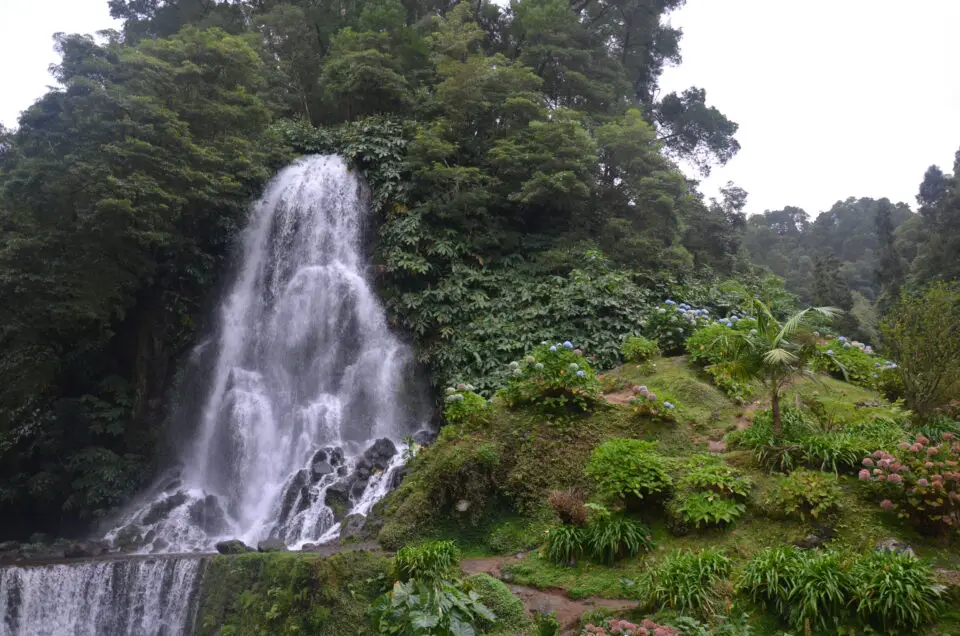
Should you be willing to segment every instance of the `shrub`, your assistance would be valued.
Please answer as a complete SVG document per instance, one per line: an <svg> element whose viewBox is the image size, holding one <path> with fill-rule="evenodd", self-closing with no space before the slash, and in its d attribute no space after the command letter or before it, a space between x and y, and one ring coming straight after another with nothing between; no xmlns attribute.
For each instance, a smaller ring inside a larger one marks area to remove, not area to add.
<svg viewBox="0 0 960 636"><path fill-rule="evenodd" d="M717 588L720 582L727 577L731 569L731 560L720 551L714 550L702 550L698 552L677 552L668 556L662 561L651 568L640 582L641 597L647 598L648 603L656 608L665 607L681 613L687 613L707 616L716 613L719 608Z"/></svg>
<svg viewBox="0 0 960 636"><path fill-rule="evenodd" d="M607 441L594 450L586 470L587 475L593 478L601 495L609 499L647 498L664 493L671 486L672 480L666 471L664 458L655 451L656 444L639 440L618 438Z"/></svg>
<svg viewBox="0 0 960 636"><path fill-rule="evenodd" d="M678 304L671 300L667 300L653 311L647 321L647 327L648 335L659 343L659 348L667 355L678 355L684 353L684 344L688 336L710 323L709 312L704 309L695 309L683 303Z"/></svg>
<svg viewBox="0 0 960 636"><path fill-rule="evenodd" d="M476 592L481 603L491 611L496 617L495 626L496 630L512 634L522 633L529 623L522 601L512 593L504 583L486 573L481 573L469 577L466 581L466 587Z"/></svg>
<svg viewBox="0 0 960 636"><path fill-rule="evenodd" d="M746 506L738 501L724 497L720 495L702 492L694 492L684 494L675 499L671 505L671 512L682 520L685 524L692 525L696 528L700 528L701 524L705 526L712 525L725 525L733 522L746 512Z"/></svg>
<svg viewBox="0 0 960 636"><path fill-rule="evenodd" d="M488 412L489 405L486 399L474 392L472 385L466 384L460 384L455 387L448 387L445 392L443 413L445 421L450 424L458 424L480 422L484 420Z"/></svg>
<svg viewBox="0 0 960 636"><path fill-rule="evenodd" d="M642 363L652 359L659 355L659 348L657 343L641 336L633 335L628 335L625 340L622 349L623 357L626 362L638 363Z"/></svg>
<svg viewBox="0 0 960 636"><path fill-rule="evenodd" d="M545 540L543 551L545 558L559 565L567 565L577 560L583 553L585 545L584 531L581 527L566 525L558 525L546 531Z"/></svg>
<svg viewBox="0 0 960 636"><path fill-rule="evenodd" d="M752 487L752 480L742 475L739 470L727 464L721 459L713 455L705 454L700 454L691 458L687 471L679 481L678 487L713 492L721 495L746 498Z"/></svg>
<svg viewBox="0 0 960 636"><path fill-rule="evenodd" d="M629 402L634 413L640 415L671 422L676 422L682 410L679 400L664 391L658 390L652 391L643 385L633 387L634 396Z"/></svg>
<svg viewBox="0 0 960 636"><path fill-rule="evenodd" d="M456 572L459 562L460 552L452 541L431 541L416 545L411 545L401 548L394 557L394 565L395 577L402 582L413 580L429 584L445 578Z"/></svg>
<svg viewBox="0 0 960 636"><path fill-rule="evenodd" d="M833 377L854 384L874 389L878 388L880 381L880 371L885 365L863 345L842 337L838 339L832 339L823 344L817 345L817 353L813 360L813 365L816 370L827 373Z"/></svg>
<svg viewBox="0 0 960 636"><path fill-rule="evenodd" d="M839 509L841 493L836 475L803 469L799 469L780 479L771 496L771 502L776 510L790 516L798 516L802 521L811 518L817 519L834 513Z"/></svg>
<svg viewBox="0 0 960 636"><path fill-rule="evenodd" d="M586 524L588 515L588 511L584 503L584 498L583 493L577 490L569 490L565 491L552 491L547 500L563 524L567 525L582 526Z"/></svg>
<svg viewBox="0 0 960 636"><path fill-rule="evenodd" d="M782 432L779 437L775 436L772 413L769 409L759 412L754 416L751 426L746 429L733 432L727 435L728 442L743 448L752 449L758 463L771 470L789 471L803 461L803 454L798 442L811 433L813 429L799 410L786 405L782 410Z"/></svg>
<svg viewBox="0 0 960 636"><path fill-rule="evenodd" d="M859 473L860 480L872 483L881 499L880 507L886 510L897 510L898 516L908 520L923 532L934 534L949 531L960 532L960 448L960 443L954 434L947 432L939 444L934 444L926 437L918 434L913 443L901 442L895 454L879 450L862 460L864 468Z"/></svg>
<svg viewBox="0 0 960 636"><path fill-rule="evenodd" d="M586 550L592 559L609 566L618 559L634 556L653 549L654 545L649 529L641 523L627 518L620 514L611 514L603 508L586 527L584 541Z"/></svg>
<svg viewBox="0 0 960 636"><path fill-rule="evenodd" d="M788 621L795 630L808 633L812 631L834 632L848 620L847 606L853 583L849 573L849 559L836 552L822 551L804 551L791 547L766 548L745 566L737 585L738 590L764 605Z"/></svg>
<svg viewBox="0 0 960 636"><path fill-rule="evenodd" d="M429 585L416 581L403 582L397 581L390 592L381 596L370 607L368 611L378 635L387 636L457 636L476 632L474 627L484 623L493 624L498 619L481 601L478 593L473 590L466 592L457 584L447 581L438 581L436 585Z"/></svg>
<svg viewBox="0 0 960 636"><path fill-rule="evenodd" d="M679 636L682 632L676 628L656 623L648 618L636 623L618 618L608 618L596 624L587 623L580 632L580 636L599 636L610 634L629 636Z"/></svg>
<svg viewBox="0 0 960 636"><path fill-rule="evenodd" d="M943 591L943 587L937 584L931 567L911 554L883 550L865 554L856 560L851 568L857 614L866 622L880 628L885 633L908 632L936 620L942 609L940 601Z"/></svg>
<svg viewBox="0 0 960 636"><path fill-rule="evenodd" d="M897 364L890 371L897 379L908 407L923 417L929 416L955 398L955 392L960 385L960 289L945 283L937 283L915 296L904 295L897 306L890 311L880 327L886 350Z"/></svg>
<svg viewBox="0 0 960 636"><path fill-rule="evenodd" d="M726 351L725 348L731 329L723 324L715 324L703 328L697 331L685 341L685 347L692 362L704 367L729 360L729 355L733 351Z"/></svg>
<svg viewBox="0 0 960 636"><path fill-rule="evenodd" d="M562 625L553 612L547 613L537 611L533 611L534 632L535 636L559 636Z"/></svg>
<svg viewBox="0 0 960 636"><path fill-rule="evenodd" d="M513 407L526 404L532 404L551 414L588 411L601 401L600 386L596 373L579 350L568 341L554 345L543 344L535 349L521 361L510 363L510 379L507 385L500 393L508 405Z"/></svg>

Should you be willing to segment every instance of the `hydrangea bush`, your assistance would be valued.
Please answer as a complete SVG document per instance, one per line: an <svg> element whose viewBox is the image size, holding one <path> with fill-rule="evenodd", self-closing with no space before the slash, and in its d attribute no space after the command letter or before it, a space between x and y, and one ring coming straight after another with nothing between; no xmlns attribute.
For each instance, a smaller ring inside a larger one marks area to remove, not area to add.
<svg viewBox="0 0 960 636"><path fill-rule="evenodd" d="M622 350L623 357L626 362L635 363L641 363L646 362L656 357L660 352L657 343L642 336L630 335L625 338Z"/></svg>
<svg viewBox="0 0 960 636"><path fill-rule="evenodd" d="M960 532L960 442L953 433L944 433L941 442L936 445L923 435L918 435L912 443L902 442L894 453L879 450L862 460L863 466L859 473L860 480L871 483L880 498L880 506L883 510L896 511L899 517L906 519L922 531L931 534L947 532Z"/></svg>
<svg viewBox="0 0 960 636"><path fill-rule="evenodd" d="M698 330L710 324L711 320L709 310L694 308L685 303L679 303L668 299L653 311L647 321L647 328L649 336L657 341L662 352L666 355L678 355L684 353L684 343L689 336Z"/></svg>
<svg viewBox="0 0 960 636"><path fill-rule="evenodd" d="M662 390L651 390L645 385L639 385L632 388L634 396L629 401L633 412L639 415L646 416L669 422L677 422L682 409L679 400Z"/></svg>
<svg viewBox="0 0 960 636"><path fill-rule="evenodd" d="M721 366L723 362L730 362L731 351L727 351L724 343L729 341L727 337L732 330L749 330L755 327L756 321L752 319L741 319L734 315L731 319L722 321L700 329L686 340L685 345L691 361L703 367L705 372L712 378L716 386L722 390L730 397L743 402L749 398L753 388L747 383L735 378Z"/></svg>
<svg viewBox="0 0 960 636"><path fill-rule="evenodd" d="M461 383L453 387L449 387L445 390L444 405L444 418L447 423L454 424L461 424L471 422L475 423L484 420L488 410L488 402L480 395L475 392L473 385Z"/></svg>
<svg viewBox="0 0 960 636"><path fill-rule="evenodd" d="M676 628L656 623L649 619L645 619L639 623L634 623L624 619L610 618L597 625L589 623L580 631L580 636L601 636L612 635L635 636L679 636L682 632Z"/></svg>
<svg viewBox="0 0 960 636"><path fill-rule="evenodd" d="M896 368L896 364L882 359L875 354L871 346L839 336L828 340L817 345L817 354L812 363L816 370L827 373L835 378L872 389L879 389L886 371Z"/></svg>
<svg viewBox="0 0 960 636"><path fill-rule="evenodd" d="M499 393L510 407L528 404L535 405L547 412L554 414L589 411L602 401L601 387L595 371L588 362L583 353L569 341L552 345L545 343L536 348L521 360L509 363L509 382Z"/></svg>

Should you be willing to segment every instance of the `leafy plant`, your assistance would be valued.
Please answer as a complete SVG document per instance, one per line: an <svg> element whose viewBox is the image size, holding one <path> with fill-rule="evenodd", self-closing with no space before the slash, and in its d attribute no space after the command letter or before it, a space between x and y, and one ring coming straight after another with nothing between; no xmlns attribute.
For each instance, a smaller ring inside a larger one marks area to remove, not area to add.
<svg viewBox="0 0 960 636"><path fill-rule="evenodd" d="M618 438L607 441L594 450L586 469L587 475L593 478L601 495L609 499L647 498L664 493L673 483L666 470L664 459L656 451L655 443L629 439Z"/></svg>
<svg viewBox="0 0 960 636"><path fill-rule="evenodd" d="M715 493L697 492L691 492L677 497L671 505L672 511L676 514L686 523L698 528L702 525L725 525L733 522L746 512L746 506L742 503Z"/></svg>
<svg viewBox="0 0 960 636"><path fill-rule="evenodd" d="M839 509L841 494L836 475L803 469L799 469L780 479L770 498L770 502L775 510L790 516L796 516L803 520L810 518L817 519L834 513Z"/></svg>
<svg viewBox="0 0 960 636"><path fill-rule="evenodd" d="M465 587L477 593L480 601L496 616L496 621L493 627L498 631L509 630L510 633L521 633L529 624L522 601L501 581L485 573L481 573L469 577L465 582Z"/></svg>
<svg viewBox="0 0 960 636"><path fill-rule="evenodd" d="M714 455L702 454L693 457L688 464L688 470L678 482L678 488L683 488L713 492L720 495L740 497L747 497L753 485L752 480L748 477L744 476L736 469Z"/></svg>
<svg viewBox="0 0 960 636"><path fill-rule="evenodd" d="M500 393L509 406L532 404L549 413L587 412L601 401L600 385L595 372L585 359L582 352L568 341L554 345L542 344L521 360L510 363L511 379Z"/></svg>
<svg viewBox="0 0 960 636"><path fill-rule="evenodd" d="M405 546L398 551L394 558L395 577L401 581L414 580L425 583L432 583L443 580L456 570L459 563L460 552L452 541L431 541L415 545Z"/></svg>
<svg viewBox="0 0 960 636"><path fill-rule="evenodd" d="M879 361L870 348L856 341L851 341L844 337L829 340L825 343L817 345L817 352L812 365L819 371L825 372L838 379L869 388L878 388L880 380L880 372L885 363Z"/></svg>
<svg viewBox="0 0 960 636"><path fill-rule="evenodd" d="M535 636L559 636L562 625L559 620L553 612L546 613L539 611L534 611L533 615L534 629Z"/></svg>
<svg viewBox="0 0 960 636"><path fill-rule="evenodd" d="M758 412L754 417L751 426L746 429L735 431L727 435L728 442L744 448L753 449L758 463L772 470L788 471L804 461L804 457L799 442L814 431L799 410L792 407L787 407L782 410L781 430L779 435L774 433L773 415L770 409Z"/></svg>
<svg viewBox="0 0 960 636"><path fill-rule="evenodd" d="M678 303L669 299L653 310L648 317L646 330L649 335L659 343L659 348L667 355L677 355L683 353L685 340L693 333L710 324L709 311L705 309L695 309L684 303Z"/></svg>
<svg viewBox="0 0 960 636"><path fill-rule="evenodd" d="M652 550L655 545L647 527L618 513L612 514L603 509L591 519L584 532L584 543L587 554L593 559L609 566L617 560Z"/></svg>
<svg viewBox="0 0 960 636"><path fill-rule="evenodd" d="M496 617L481 601L478 593L473 590L465 592L459 585L446 581L438 581L435 586L413 580L406 582L397 581L390 592L379 597L370 607L368 612L378 633L383 636L472 636L477 633L475 626L483 622L496 623Z"/></svg>
<svg viewBox="0 0 960 636"><path fill-rule="evenodd" d="M546 531L544 546L544 556L549 560L559 565L567 565L577 560L583 553L585 545L585 536L584 531L581 527L566 525L558 525Z"/></svg>
<svg viewBox="0 0 960 636"><path fill-rule="evenodd" d="M861 556L854 561L851 571L856 613L867 623L879 628L884 633L903 633L912 631L937 619L942 610L941 598L944 590L936 581L931 567L913 555L885 550L878 550Z"/></svg>
<svg viewBox="0 0 960 636"><path fill-rule="evenodd" d="M719 609L718 586L731 572L731 561L723 552L716 550L702 550L698 552L676 552L668 556L662 561L651 567L639 584L640 597L647 599L647 603L655 607L665 607L683 614L706 616L713 614Z"/></svg>
<svg viewBox="0 0 960 636"><path fill-rule="evenodd" d="M459 384L455 387L449 387L445 390L444 405L444 418L447 423L452 424L475 423L482 422L488 413L489 404L482 396L474 392L474 386L467 384Z"/></svg>
<svg viewBox="0 0 960 636"><path fill-rule="evenodd" d="M659 355L659 348L656 342L637 335L628 335L624 341L622 348L623 357L626 362L637 363L641 363L649 361Z"/></svg>
<svg viewBox="0 0 960 636"><path fill-rule="evenodd" d="M648 389L645 385L633 386L634 396L628 401L634 413L643 416L671 422L676 422L683 409L679 400L665 391Z"/></svg>

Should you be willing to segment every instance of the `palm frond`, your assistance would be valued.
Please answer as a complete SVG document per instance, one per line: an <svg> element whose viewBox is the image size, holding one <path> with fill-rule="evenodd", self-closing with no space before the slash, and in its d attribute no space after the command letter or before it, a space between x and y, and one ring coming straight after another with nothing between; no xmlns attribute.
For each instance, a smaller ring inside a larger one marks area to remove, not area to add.
<svg viewBox="0 0 960 636"><path fill-rule="evenodd" d="M785 366L796 362L800 359L796 354L786 349L779 347L767 351L764 355L764 361L768 364Z"/></svg>

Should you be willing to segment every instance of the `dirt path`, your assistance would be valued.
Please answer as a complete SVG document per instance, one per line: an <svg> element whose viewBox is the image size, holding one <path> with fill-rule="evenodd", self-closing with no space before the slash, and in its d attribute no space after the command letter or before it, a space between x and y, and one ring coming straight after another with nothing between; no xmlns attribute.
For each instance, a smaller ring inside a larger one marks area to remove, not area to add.
<svg viewBox="0 0 960 636"><path fill-rule="evenodd" d="M565 589L552 589L540 590L531 587L507 583L508 589L522 601L529 616L536 612L547 614L553 613L561 623L561 636L568 636L578 633L580 617L586 612L601 607L616 611L635 608L637 604L635 601L597 598L590 598L575 600L569 598ZM461 562L461 568L466 575L485 573L497 578L501 578L501 569L503 565L519 559L515 556L466 559Z"/></svg>

